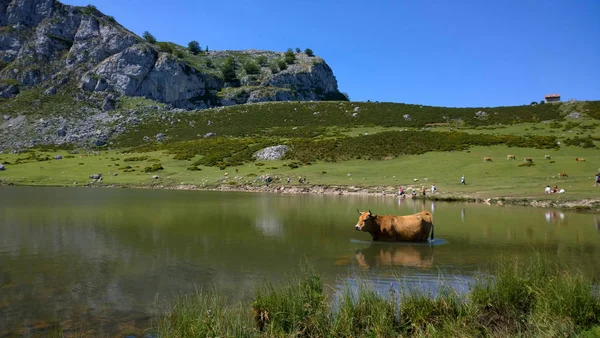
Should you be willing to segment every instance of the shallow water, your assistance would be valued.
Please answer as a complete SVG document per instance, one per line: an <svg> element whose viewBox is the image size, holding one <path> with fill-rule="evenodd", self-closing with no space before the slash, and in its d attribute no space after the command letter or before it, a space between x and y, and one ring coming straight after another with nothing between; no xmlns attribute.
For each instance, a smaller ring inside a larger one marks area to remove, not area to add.
<svg viewBox="0 0 600 338"><path fill-rule="evenodd" d="M249 193L116 189L7 187L0 189L0 337L7 335L43 336L60 328L63 332L90 335L143 336L157 310L154 302L201 287L215 287L233 301L252 299L257 285L267 280L276 282L296 270L306 258L334 290L356 283L356 278L368 278L383 289L395 283L406 283L435 292L441 275L454 287L465 290L475 274L487 265L504 257L530 257L538 250L561 264L581 266L585 274L596 276L600 268L600 236L598 215L519 207L399 200L395 197L282 195ZM372 243L369 234L353 230L358 217L357 208L379 214L406 214L428 209L434 212L436 240L431 244Z"/></svg>

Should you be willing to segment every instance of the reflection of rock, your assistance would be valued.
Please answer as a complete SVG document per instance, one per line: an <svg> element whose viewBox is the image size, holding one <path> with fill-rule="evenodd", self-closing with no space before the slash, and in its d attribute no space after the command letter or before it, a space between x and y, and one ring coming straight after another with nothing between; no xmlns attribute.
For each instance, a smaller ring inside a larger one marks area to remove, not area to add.
<svg viewBox="0 0 600 338"><path fill-rule="evenodd" d="M358 264L361 268L366 269L377 267L406 266L412 267L427 268L432 267L433 261L433 247L426 245L416 245L382 244L378 243L372 245L367 248L363 249L357 251L355 257Z"/></svg>
<svg viewBox="0 0 600 338"><path fill-rule="evenodd" d="M266 215L256 219L255 226L265 235L272 237L281 237L283 234L283 227L278 218Z"/></svg>

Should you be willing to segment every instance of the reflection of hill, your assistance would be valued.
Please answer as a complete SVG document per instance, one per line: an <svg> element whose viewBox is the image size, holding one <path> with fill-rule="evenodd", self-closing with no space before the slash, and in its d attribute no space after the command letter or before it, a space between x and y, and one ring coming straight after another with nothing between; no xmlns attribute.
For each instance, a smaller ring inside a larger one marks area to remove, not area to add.
<svg viewBox="0 0 600 338"><path fill-rule="evenodd" d="M374 243L364 249L357 250L355 257L357 264L364 269L385 267L402 266L422 268L431 268L433 264L433 247L426 245L413 245L402 243L385 244L381 243Z"/></svg>

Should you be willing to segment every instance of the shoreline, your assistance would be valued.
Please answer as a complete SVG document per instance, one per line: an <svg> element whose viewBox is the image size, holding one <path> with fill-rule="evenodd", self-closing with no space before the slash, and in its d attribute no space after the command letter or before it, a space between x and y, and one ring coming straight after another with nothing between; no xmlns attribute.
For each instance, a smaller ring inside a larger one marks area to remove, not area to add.
<svg viewBox="0 0 600 338"><path fill-rule="evenodd" d="M170 184L166 182L157 181L149 184L104 184L100 182L93 182L74 186L78 187L117 188L178 190L219 191L284 194L303 195L301 194L322 195L357 196L378 196L388 198L398 198L396 187L392 186L371 186L367 187L338 185L316 185L308 184L298 185L272 184L268 186L264 185L232 185L228 184L212 185L176 184ZM417 195L414 199L426 201L475 203L500 206L507 205L523 206L541 208L550 208L593 213L600 213L600 198L567 199L561 200L532 197L497 196L492 194L480 193L476 195L464 194L454 194L437 192L433 195L429 194L422 196ZM0 180L0 186L55 187L75 187L71 185L39 185L17 184ZM413 199L410 195L406 194L405 200Z"/></svg>

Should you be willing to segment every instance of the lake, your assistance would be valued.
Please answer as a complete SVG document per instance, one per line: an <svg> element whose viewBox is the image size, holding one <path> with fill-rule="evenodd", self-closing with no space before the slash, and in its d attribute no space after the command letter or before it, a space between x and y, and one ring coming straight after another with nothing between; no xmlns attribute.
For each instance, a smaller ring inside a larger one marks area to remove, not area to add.
<svg viewBox="0 0 600 338"><path fill-rule="evenodd" d="M561 264L581 266L586 275L597 276L600 269L600 248L599 215L509 206L405 200L390 196L346 196L292 195L224 192L81 188L0 187L0 338L6 335L43 336L60 326L66 333L100 336L143 336L157 310L156 302L164 301L176 294L202 288L215 288L233 301L252 299L257 286L266 281L277 282L298 270L302 262L308 261L334 291L365 277L381 287L400 281L435 290L441 274L457 288L466 288L473 276L489 264L505 257L527 258L539 251ZM408 214L426 209L433 211L436 239L433 244L371 243L370 234L353 230L358 218L357 208L379 214Z"/></svg>

